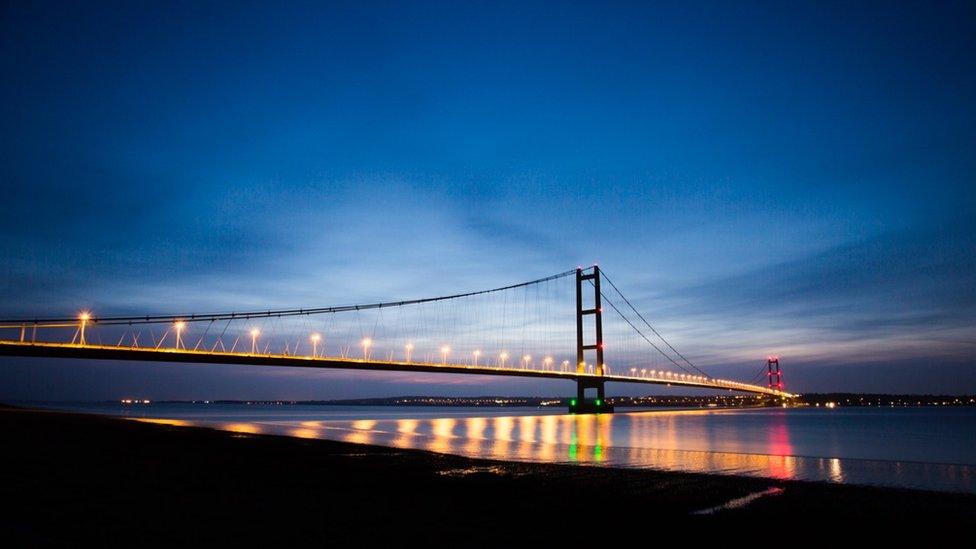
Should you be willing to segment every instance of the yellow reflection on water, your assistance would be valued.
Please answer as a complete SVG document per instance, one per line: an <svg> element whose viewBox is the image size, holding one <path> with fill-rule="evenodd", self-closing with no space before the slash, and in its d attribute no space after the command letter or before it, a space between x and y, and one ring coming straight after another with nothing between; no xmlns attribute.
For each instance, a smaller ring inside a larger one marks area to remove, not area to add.
<svg viewBox="0 0 976 549"><path fill-rule="evenodd" d="M540 441L547 444L557 444L559 441L558 433L559 427L559 423L558 416L550 415L540 417Z"/></svg>
<svg viewBox="0 0 976 549"><path fill-rule="evenodd" d="M467 442L464 446L464 452L468 455L480 455L481 451L481 445L484 439L484 433L488 423L486 418L466 418L464 421Z"/></svg>
<svg viewBox="0 0 976 549"><path fill-rule="evenodd" d="M135 418L137 421L146 423L159 424L182 427L189 426L193 426L194 423L186 420L174 419L150 418Z"/></svg>
<svg viewBox="0 0 976 549"><path fill-rule="evenodd" d="M376 425L376 420L357 420L352 422L353 429L362 430L369 430L373 429Z"/></svg>
<svg viewBox="0 0 976 549"><path fill-rule="evenodd" d="M501 459L506 459L510 455L509 450L512 440L512 433L515 424L513 417L497 417L492 420L492 428L494 436L494 442L491 448L491 456Z"/></svg>
<svg viewBox="0 0 976 549"><path fill-rule="evenodd" d="M309 439L320 438L320 434L317 429L301 428L295 428L288 431L288 435L300 438L305 438Z"/></svg>
<svg viewBox="0 0 976 549"><path fill-rule="evenodd" d="M453 431L456 421L454 418L440 418L431 420L431 431L433 436L427 447L433 451L445 453L450 451L454 436Z"/></svg>
<svg viewBox="0 0 976 549"><path fill-rule="evenodd" d="M594 416L590 414L575 415L575 432L575 443L582 446L593 446L595 437L593 430L593 420Z"/></svg>
<svg viewBox="0 0 976 549"><path fill-rule="evenodd" d="M496 417L493 421L493 426L494 438L497 440L508 441L512 441L512 433L515 423L513 417Z"/></svg>
<svg viewBox="0 0 976 549"><path fill-rule="evenodd" d="M377 425L377 420L356 420L351 422L352 431L347 432L342 436L342 440L353 443L362 444L369 444L373 443L373 428Z"/></svg>
<svg viewBox="0 0 976 549"><path fill-rule="evenodd" d="M341 437L341 440L352 443L361 444L372 444L372 432L365 430L355 430L344 433Z"/></svg>
<svg viewBox="0 0 976 549"><path fill-rule="evenodd" d="M558 430L559 434L558 435L560 444L567 445L576 444L577 442L575 431L575 416L571 415L562 415L557 417L559 422Z"/></svg>
<svg viewBox="0 0 976 549"><path fill-rule="evenodd" d="M414 419L400 419L396 421L397 427L397 432L405 434L412 435L416 434L417 426L418 428L419 421Z"/></svg>
<svg viewBox="0 0 976 549"><path fill-rule="evenodd" d="M396 431L399 435L392 441L392 445L396 447L412 447L412 440L416 435L417 428L419 424L419 421L414 419L400 419L396 421Z"/></svg>
<svg viewBox="0 0 976 549"><path fill-rule="evenodd" d="M539 431L540 433L539 439L540 443L539 452L539 457L542 461L549 462L557 460L559 422L557 416L549 415L539 417L540 427Z"/></svg>
<svg viewBox="0 0 976 549"><path fill-rule="evenodd" d="M526 460L541 459L541 456L538 450L545 448L537 445L530 441L522 441L517 444L515 456L518 460Z"/></svg>
<svg viewBox="0 0 976 549"><path fill-rule="evenodd" d="M519 419L519 440L523 442L535 442L535 433L537 418L536 416L521 416Z"/></svg>
<svg viewBox="0 0 976 549"><path fill-rule="evenodd" d="M439 418L431 420L432 432L435 437L448 438L453 438L453 431L456 421L454 418Z"/></svg>
<svg viewBox="0 0 976 549"><path fill-rule="evenodd" d="M220 427L224 430L239 433L256 434L260 434L262 430L261 426L253 423L227 423Z"/></svg>
<svg viewBox="0 0 976 549"><path fill-rule="evenodd" d="M478 417L464 419L465 426L465 430L469 439L484 439L484 432L488 424L487 419Z"/></svg>

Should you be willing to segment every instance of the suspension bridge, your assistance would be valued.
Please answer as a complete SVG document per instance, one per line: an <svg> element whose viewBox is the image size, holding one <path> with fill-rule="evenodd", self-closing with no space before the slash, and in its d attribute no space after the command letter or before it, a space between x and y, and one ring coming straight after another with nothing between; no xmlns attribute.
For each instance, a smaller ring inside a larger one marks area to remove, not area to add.
<svg viewBox="0 0 976 549"><path fill-rule="evenodd" d="M428 298L331 307L199 314L166 314L102 316L86 310L74 316L0 320L0 356L193 363L511 376L569 380L577 383L576 397L570 399L570 413L613 412L605 396L606 382L654 384L735 391L789 400L795 396L784 390L778 357L770 357L766 364L767 384L714 378L682 354L642 315L597 265L507 286L479 291Z"/></svg>

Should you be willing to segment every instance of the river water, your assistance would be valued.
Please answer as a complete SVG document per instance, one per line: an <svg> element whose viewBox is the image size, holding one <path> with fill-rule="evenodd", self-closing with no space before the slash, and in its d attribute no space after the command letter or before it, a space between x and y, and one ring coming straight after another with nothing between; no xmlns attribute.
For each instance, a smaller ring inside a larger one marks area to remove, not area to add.
<svg viewBox="0 0 976 549"><path fill-rule="evenodd" d="M714 473L976 493L976 407L703 409L699 410L622 410L610 415L567 415L556 409L512 408L388 407L273 405L169 404L138 405L45 403L44 407L122 416L177 425L195 425L246 433L326 439L496 459Z"/></svg>

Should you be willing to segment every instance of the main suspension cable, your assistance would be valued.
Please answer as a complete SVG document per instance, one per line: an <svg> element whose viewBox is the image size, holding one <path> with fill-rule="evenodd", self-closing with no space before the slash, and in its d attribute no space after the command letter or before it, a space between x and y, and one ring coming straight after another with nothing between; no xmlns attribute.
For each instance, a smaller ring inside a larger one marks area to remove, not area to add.
<svg viewBox="0 0 976 549"><path fill-rule="evenodd" d="M178 315L171 314L161 315L97 317L93 316L86 321L92 324L111 325L164 323L176 321L194 322L216 320L282 317L367 310L429 303L511 290L562 278L576 273L576 268L564 272L526 282L491 289L420 299L341 306L303 309L294 309L204 314L199 313ZM27 319L14 319L0 320L0 324L75 323L79 320L74 317L61 317L59 318Z"/></svg>
<svg viewBox="0 0 976 549"><path fill-rule="evenodd" d="M622 293L619 289L606 274L605 271L601 270L601 277L607 281L620 297L651 331L672 351L693 369L705 377L712 378L708 374L694 364L681 353L652 326L646 319ZM671 362L675 361L654 344L655 349L667 356Z"/></svg>
<svg viewBox="0 0 976 549"><path fill-rule="evenodd" d="M623 314L612 300L601 291L600 293L603 300L610 304L614 311L630 325L633 330L637 333L649 344L663 356L678 368L690 374L693 374L690 370L679 363L666 353L645 335L638 327L634 325L628 317Z"/></svg>

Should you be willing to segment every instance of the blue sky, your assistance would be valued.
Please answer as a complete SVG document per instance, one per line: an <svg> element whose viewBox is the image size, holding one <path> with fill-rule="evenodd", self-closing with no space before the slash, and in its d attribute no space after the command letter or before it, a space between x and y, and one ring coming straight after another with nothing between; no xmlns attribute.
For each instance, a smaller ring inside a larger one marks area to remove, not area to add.
<svg viewBox="0 0 976 549"><path fill-rule="evenodd" d="M5 147L0 169L1 312L6 316L80 310L158 312L339 304L463 291L525 280L598 261L683 352L719 375L750 378L768 352L781 354L791 388L802 391L976 392L976 231L973 151L976 147L976 13L968 3L635 3L209 3L87 3L83 6L14 2L0 8L0 130ZM261 372L245 368L53 363L10 359L0 369L0 398L306 398L431 393L559 394L572 388L525 381L388 376L330 372Z"/></svg>

